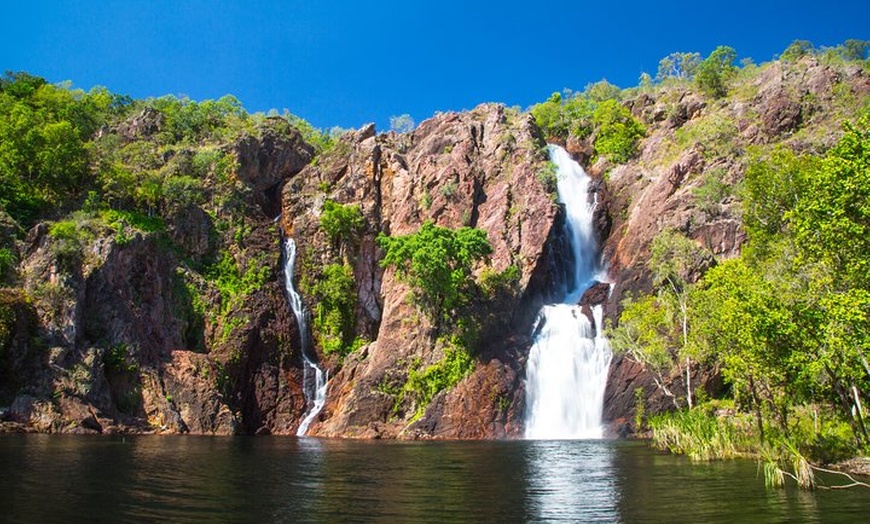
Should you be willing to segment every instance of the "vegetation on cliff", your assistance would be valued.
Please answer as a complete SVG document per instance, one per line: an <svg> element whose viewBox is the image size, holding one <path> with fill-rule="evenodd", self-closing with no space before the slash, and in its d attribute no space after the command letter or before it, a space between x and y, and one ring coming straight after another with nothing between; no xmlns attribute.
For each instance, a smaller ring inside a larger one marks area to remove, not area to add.
<svg viewBox="0 0 870 524"><path fill-rule="evenodd" d="M676 54L662 60L658 85L635 88L659 98L675 85L692 83L710 100L704 114L674 132L672 140L684 147L693 144L710 167L694 191L697 206L711 218L721 216L723 196L735 203L748 240L737 257L717 257L691 233L692 225L660 231L650 243L647 270L651 276L651 292L625 298L617 326L609 330L614 348L636 360L655 376L655 385L683 411L649 418L654 440L665 448L704 459L750 453L764 460L769 479L795 478L802 486L811 487L806 458L821 464L870 450L867 404L870 400L870 283L868 276L870 211L867 206L870 169L870 100L865 89L856 93L847 86L834 84L831 110L822 112L811 92L804 94L805 110L784 101L791 96L780 91L769 114L754 114L756 125L776 134L761 141L746 132L752 128L724 116L747 96L760 97L757 78L765 76L770 65L734 67L735 53L729 48L719 48L703 62L696 54ZM866 46L846 45L822 51L797 43L789 47L776 67L784 69L822 62L832 71L867 69ZM721 376L726 387L708 391L691 382L694 377L712 374ZM831 131L835 122L844 122L835 143L823 131ZM738 173L729 183L717 164ZM679 184L687 174L674 170L672 183ZM792 110L792 120L782 120Z"/></svg>
<svg viewBox="0 0 870 524"><path fill-rule="evenodd" d="M408 400L415 408L415 418L419 418L437 393L452 387L472 371L474 363L471 356L478 327L473 312L468 309L472 301L481 291L472 274L475 264L493 252L484 230L464 227L455 230L437 226L426 220L416 233L398 236L379 235L378 242L384 250L384 257L380 262L382 266L395 268L399 279L411 285L411 300L419 310L427 316L434 327L434 337L443 349L444 358L425 368L416 365L410 370L407 380L397 393L395 410Z"/></svg>
<svg viewBox="0 0 870 524"><path fill-rule="evenodd" d="M103 424L121 422L135 427L162 426L185 432L185 424L170 421L182 407L170 392L164 369L176 349L209 354L206 362L196 364L219 391L203 393L208 399L189 399L193 404L214 402L215 417L221 405L241 421L250 359L264 358L242 350L260 314L252 302L270 296L283 300L278 287L267 292L278 277L277 252L269 253L280 235L267 214L273 213L266 192L282 179L243 169L251 164L248 149L267 142L285 176L309 163L315 150L299 138L300 128L321 151L333 147L334 139L289 114L279 118L248 114L233 96L201 102L171 96L137 101L97 87L87 92L24 73L6 73L0 80L0 250L0 282L11 290L3 296L18 297L14 311L32 310L40 321L5 325L3 346L12 348L12 339L20 341L14 351L4 351L0 392L0 404L7 405L19 398L21 416L38 409L69 410L75 405L96 405ZM169 316L143 335L137 323L108 329L112 315L125 315L128 308L143 309L139 317ZM66 362L46 369L24 355L25 348L63 348ZM113 260L130 256L138 252L141 260L159 259L167 267L122 268L130 273L109 277ZM287 343L266 358L278 363L293 356ZM134 372L114 372L120 356L138 365ZM55 377L59 390L41 377L59 373L68 379ZM6 379L15 374L28 377L24 382ZM98 284L101 278L115 279L111 284ZM91 293L104 293L100 298L89 298ZM129 303L119 298L131 294ZM236 431L227 425L220 431Z"/></svg>
<svg viewBox="0 0 870 524"><path fill-rule="evenodd" d="M658 439L684 449L761 449L770 457L791 457L793 449L816 460L831 460L868 447L867 425L870 286L868 232L868 66L866 42L852 41L821 51L797 41L773 64L736 63L736 50L721 46L708 56L674 52L629 90L601 81L578 93L556 94L524 113L489 104L468 113L440 115L416 127L406 117L394 120L395 133L376 135L372 127L345 134L321 132L292 114L249 115L233 97L201 102L170 96L138 101L98 88L86 92L23 73L6 74L0 84L0 282L0 377L0 406L15 404L15 416L54 421L39 430L62 431L112 423L177 432L289 431L303 405L294 350L299 342L279 284L278 215L285 230L299 240L298 286L311 310L313 347L330 365L338 401L323 412L335 419L328 431L394 436L416 420L421 435L504 435L523 410L517 396L527 332L515 333L559 280L559 208L546 194L556 183L543 153L544 137L561 142L590 168L603 212L595 219L619 286L613 296L628 297L611 335L616 348L645 367L668 404L690 411L648 420ZM478 433L437 426L450 418L439 411L461 404L481 411ZM641 388L636 400L642 413L651 394ZM411 303L387 294L410 287ZM708 387L711 375L724 378L724 387ZM387 237L388 230L415 232Z"/></svg>
<svg viewBox="0 0 870 524"><path fill-rule="evenodd" d="M386 253L380 265L395 267L400 278L411 285L414 303L438 326L450 322L461 323L461 309L469 304L475 288L472 273L473 265L493 251L483 230L465 227L454 230L437 226L427 221L414 234L399 236L380 235L377 240Z"/></svg>

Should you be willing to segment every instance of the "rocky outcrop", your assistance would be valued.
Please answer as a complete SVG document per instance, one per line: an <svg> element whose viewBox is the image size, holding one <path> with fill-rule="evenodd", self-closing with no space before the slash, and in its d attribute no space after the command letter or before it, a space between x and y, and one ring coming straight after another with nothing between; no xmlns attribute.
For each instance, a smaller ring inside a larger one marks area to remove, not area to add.
<svg viewBox="0 0 870 524"><path fill-rule="evenodd" d="M774 62L763 66L724 101L709 100L683 86L662 90L653 95L646 92L625 103L647 127L647 136L641 141L637 157L626 164L609 168L606 182L612 221L610 234L601 234L604 258L614 285L607 306L607 314L613 323L617 320L622 300L629 294L651 292L650 243L663 230L676 230L691 239L710 256L698 259L698 266L691 271L690 280L698 278L713 262L738 256L746 237L740 217L740 203L735 189L747 168L747 147L777 143L799 151L821 152L832 144L838 132L837 97L866 98L870 93L870 76L857 68L826 65L814 57L805 57L798 63ZM613 361L605 399L605 418L615 425L620 421L630 424L634 410L634 388L644 388L648 412L669 408L671 402L661 394L639 364L620 356ZM714 392L721 384L716 375L699 369L692 382ZM674 376L668 384L678 397L686 395L682 377ZM710 188L718 184L727 189L710 198Z"/></svg>
<svg viewBox="0 0 870 524"><path fill-rule="evenodd" d="M521 435L523 430L523 397L515 392L522 392L523 370L504 361L508 358L494 358L488 362L481 362L473 373L454 388L436 397L422 418L408 427L405 434L418 438L484 439L502 439ZM529 345L529 340L510 340L511 345L518 349ZM523 361L518 350L513 362Z"/></svg>
<svg viewBox="0 0 870 524"><path fill-rule="evenodd" d="M639 408L648 416L654 415L686 406L686 391L683 372L677 372L665 378L666 382L667 392L654 381L652 375L645 370L643 366L626 355L617 355L613 359L608 377L608 386L605 392L603 417L606 422L607 432L612 436L627 436L635 432L634 417ZM700 387L709 398L716 398L724 393L724 382L717 370L695 367L690 374L694 393ZM636 393L640 389L640 399Z"/></svg>
<svg viewBox="0 0 870 524"><path fill-rule="evenodd" d="M592 309L596 306L602 306L605 318L608 313L606 309L610 293L611 287L611 283L595 282L584 291L577 305L581 306L581 311L589 320L591 326L593 326L593 337L597 334L597 328Z"/></svg>
<svg viewBox="0 0 870 524"><path fill-rule="evenodd" d="M255 201L266 215L274 219L280 212L280 190L285 180L302 170L314 158L314 148L303 140L301 133L283 119L278 117L271 119L272 125L259 128L259 136L247 135L235 142L234 150L239 166L237 173L238 178L253 191Z"/></svg>
<svg viewBox="0 0 870 524"><path fill-rule="evenodd" d="M560 211L537 176L546 162L541 136L528 115L520 115L496 105L485 105L465 114L447 113L424 122L411 135L373 135L365 130L343 138L334 155L309 167L284 188L283 229L300 241L298 258L308 261L308 268L318 268L340 256L352 261L360 298L357 309L357 332L371 342L342 363L326 356L326 365L332 370L327 404L319 420L312 425L308 434L329 436L388 437L493 438L517 433L520 408L523 345L537 309L564 281L556 237L561 234ZM398 400L396 388L400 388L413 366L420 370L444 357L444 345L434 339L430 322L407 301L408 288L390 271L384 273L376 263L380 256L373 238L382 230L396 236L413 232L427 219L445 227L473 226L484 230L494 251L485 270L499 272L515 265L520 274L516 295L474 306L483 321L474 352L478 361L473 372L454 389L435 398L418 422L412 423L414 409ZM319 213L326 198L342 203L359 203L367 226L351 252L337 253L319 227ZM300 281L317 277L315 269L299 277ZM479 396L479 387L487 387L487 395Z"/></svg>
<svg viewBox="0 0 870 524"><path fill-rule="evenodd" d="M319 155L285 119L268 118L229 143L156 148L153 169L173 168L172 176L188 176L198 152L201 160L230 153L232 162L200 169L202 195L177 200L161 213L166 223L150 232L75 216L74 234L52 234L50 224L40 224L25 233L0 210L0 239L19 263L0 278L17 286L0 292L0 429L87 433L143 432L213 434L293 434L305 412L300 353L304 336L330 374L328 402L308 434L363 438L510 438L523 434L525 363L531 343L531 326L541 306L563 295L570 279L563 210L548 191L545 140L530 116L488 103L468 112L438 114L407 134L377 134L372 125L346 134ZM781 143L798 151L821 152L835 141L847 101L870 95L870 79L863 69L806 57L797 62L765 64L726 99L713 100L678 82L636 91L624 104L647 127L636 157L621 166L595 154L594 137L567 139L565 148L587 168L596 205L594 225L610 281L592 286L579 302L587 316L599 304L613 324L628 293L651 292L650 244L662 230L678 230L706 253L688 273L694 281L715 261L737 256L745 239L735 187L745 174L749 147ZM445 359L451 343L408 299L409 287L382 266L378 234L402 235L416 231L426 220L445 227L473 226L484 230L493 249L490 259L474 268L475 277L494 276L515 267L517 279L500 291L475 297L472 308L478 336L471 348L473 368L457 385L439 392L424 406L402 392L410 377ZM328 264L349 264L354 284L353 333L363 344L345 357L324 352L319 336L301 332L286 303L280 244L283 235L295 238L298 246L295 281L310 313L318 310L316 287ZM630 433L639 387L647 414L671 408L674 402L639 364L620 354L613 359L605 400L605 416L614 434ZM95 141L114 135L120 143L147 142L166 131L163 114L147 108L116 127L99 129ZM364 225L347 238L330 238L319 224L326 200L359 207ZM714 370L696 368L690 380L714 395L722 386ZM682 375L665 377L673 397L685 396Z"/></svg>
<svg viewBox="0 0 870 524"><path fill-rule="evenodd" d="M3 323L0 368L0 402L5 420L37 431L108 433L125 431L193 434L292 433L304 410L298 347L287 340L294 334L281 281L281 237L272 219L280 207L276 188L311 161L313 150L296 131L268 121L255 136L243 136L234 146L237 170L227 175L238 179L206 209L189 203L170 212L164 229L149 233L107 223L91 215L74 216L69 229L75 233L54 234L46 223L38 225L26 234L18 270L21 291L0 290L0 311ZM159 131L160 115L145 111L113 131L132 141ZM234 280L227 289L207 280L223 256L233 266L223 278L243 279L242 274L257 272L264 283L255 289L239 290L240 282ZM229 297L227 293L245 292L244 300ZM215 180L207 191L217 191Z"/></svg>
<svg viewBox="0 0 870 524"><path fill-rule="evenodd" d="M117 133L124 140L128 142L143 138L148 138L160 131L163 126L165 118L163 114L155 109L150 107L146 107L138 114L132 118L118 126ZM107 133L108 129L102 129L99 133Z"/></svg>

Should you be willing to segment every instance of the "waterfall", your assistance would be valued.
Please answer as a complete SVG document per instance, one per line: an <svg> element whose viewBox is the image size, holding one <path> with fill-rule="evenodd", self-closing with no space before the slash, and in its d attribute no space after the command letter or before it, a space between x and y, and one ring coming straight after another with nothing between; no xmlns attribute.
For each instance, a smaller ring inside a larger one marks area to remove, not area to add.
<svg viewBox="0 0 870 524"><path fill-rule="evenodd" d="M310 354L307 315L300 296L293 286L293 278L296 255L296 242L291 238L286 238L284 244L285 268L284 267L286 289L291 308L296 318L301 342L301 350L303 361L303 389L307 405L306 415L297 430L297 436L304 436L311 422L315 419L322 409L326 400L328 377L318 366Z"/></svg>
<svg viewBox="0 0 870 524"><path fill-rule="evenodd" d="M539 313L534 330L535 336L527 363L526 386L526 439L581 439L602 437L601 422L604 392L612 353L607 339L603 336L602 309L600 305L593 307L594 326L576 304L586 289L596 280L606 280L597 258L598 251L592 223L596 202L590 202L588 191L590 180L580 165L575 162L562 147L548 146L551 161L557 166L559 202L564 204L567 216L566 227L571 243L574 270L567 294L561 303L544 306Z"/></svg>

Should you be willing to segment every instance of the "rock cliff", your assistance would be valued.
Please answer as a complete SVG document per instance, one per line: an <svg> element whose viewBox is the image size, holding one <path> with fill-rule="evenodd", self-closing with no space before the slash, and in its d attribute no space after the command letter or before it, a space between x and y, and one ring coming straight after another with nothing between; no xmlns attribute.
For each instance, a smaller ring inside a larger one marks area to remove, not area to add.
<svg viewBox="0 0 870 524"><path fill-rule="evenodd" d="M560 242L562 217L540 175L547 163L543 140L531 118L496 105L483 105L470 112L442 114L424 122L410 135L376 135L371 127L345 137L332 155L305 169L284 188L282 222L288 234L300 239L301 281L317 280L319 269L341 257L352 262L357 291L356 333L370 342L343 361L327 356L325 364L331 373L327 406L308 434L372 438L389 437L494 438L517 434L521 425L523 361L532 321L538 308L562 282ZM435 363L444 356L444 346L431 337L432 325L407 301L408 287L377 265L381 256L374 237L382 231L395 235L412 233L427 219L443 227L473 226L484 230L494 250L489 262L476 270L502 272L512 265L520 270L517 286L509 295L474 305L483 321L475 354L475 370L452 390L439 393L417 421L414 411L400 401L396 389L407 380L409 372ZM338 254L320 227L319 217L326 199L345 204L359 204L365 220L365 230L351 248Z"/></svg>
<svg viewBox="0 0 870 524"><path fill-rule="evenodd" d="M51 432L152 432L222 434L293 431L304 405L298 349L288 342L293 329L280 280L280 233L273 221L280 205L276 187L311 161L313 150L294 130L269 123L224 148L236 167L227 176L212 166L206 176L206 203L166 210L167 221L154 231L143 231L127 220L110 224L96 215L76 215L65 233L47 222L34 227L20 244L21 263L16 272L17 288L1 290L4 318L0 395L6 429ZM160 131L161 120L148 110L103 135L148 142L151 135ZM244 275L257 275L258 282L241 300L232 296ZM166 152L163 166L190 159L190 150Z"/></svg>
<svg viewBox="0 0 870 524"><path fill-rule="evenodd" d="M840 134L841 121L855 118L856 112L870 98L870 76L861 67L830 63L808 56L796 62L777 61L743 70L732 86L728 96L712 100L686 86L667 87L651 93L640 93L624 102L647 128L647 136L641 140L637 157L622 165L609 165L604 160L589 167L592 173L606 179L612 231L603 238L603 255L609 266L609 276L615 283L607 308L608 314L615 321L620 303L628 293L648 292L652 289L649 248L654 237L663 230L677 230L692 240L716 261L737 256L746 239L741 220L740 184L752 155L781 146L801 152L823 152L832 146ZM605 418L615 428L630 421L634 411L634 389L643 387L648 413L673 408L671 401L659 392L641 366L622 356L614 357L605 398ZM715 394L722 386L722 380L712 370L700 371L691 380ZM671 386L678 397L686 395L683 380L673 376ZM711 263L708 258L696 267L692 279L698 279Z"/></svg>
<svg viewBox="0 0 870 524"><path fill-rule="evenodd" d="M377 133L372 125L346 134L319 153L286 118L267 118L222 141L170 147L155 145L168 124L162 112L147 108L114 126L101 129L94 140L152 152L147 169L172 174L200 169L204 190L197 198L177 198L160 210L160 227L143 226L141 217L89 214L74 215L64 223L47 221L25 231L0 211L0 242L13 247L18 263L3 276L11 286L0 289L0 418L5 430L56 432L156 432L210 434L294 434L307 408L302 389L302 337L306 337L330 379L326 406L308 430L310 435L362 438L503 438L520 436L523 430L525 361L536 311L566 288L568 273L563 211L555 202L543 135L530 115L488 103L468 112L437 114L409 134ZM684 82L624 91L620 102L647 128L634 158L618 166L595 154L594 136L567 139L566 147L590 172L598 205L595 223L612 286L597 285L583 298L585 306L604 302L607 318L614 323L626 294L651 291L649 244L661 230L678 230L710 254L694 273L695 279L713 262L738 255L746 237L741 224L739 186L753 149L782 145L799 151L822 152L839 137L839 123L868 102L870 79L864 67L828 63L812 55L795 62L777 62L743 69L725 98L711 99ZM408 300L410 289L392 270L382 268L377 234L402 235L414 232L426 221L449 228L470 226L482 229L493 249L490 257L473 268L478 280L515 270L515 278L496 292L473 299L477 338L470 350L472 370L454 386L438 392L423 406L401 394L411 375L443 360L450 348L433 323ZM317 314L327 266L349 267L352 280L351 347L335 351L321 332L301 333L286 301L281 242L286 235L298 241L295 283L310 313ZM605 417L615 432L625 431L635 410L635 388L642 388L649 413L671 406L639 364L619 355L613 361L605 401ZM350 236L331 236L321 223L326 206L358 206L361 221ZM722 383L712 370L698 370L691 380L714 392ZM680 377L672 377L674 394L681 395Z"/></svg>

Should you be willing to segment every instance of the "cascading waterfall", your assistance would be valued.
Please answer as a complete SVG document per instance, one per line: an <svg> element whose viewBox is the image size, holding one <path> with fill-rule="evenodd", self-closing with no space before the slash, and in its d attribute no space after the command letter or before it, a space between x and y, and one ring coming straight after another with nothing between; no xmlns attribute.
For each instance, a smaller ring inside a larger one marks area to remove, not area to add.
<svg viewBox="0 0 870 524"><path fill-rule="evenodd" d="M301 350L303 361L303 389L307 404L307 410L306 414L297 430L297 436L304 436L311 422L315 419L322 409L326 400L328 378L327 374L320 369L309 353L307 315L300 296L293 286L293 278L296 255L296 243L291 237L284 240L285 271L285 284L289 302L296 318L302 346Z"/></svg>
<svg viewBox="0 0 870 524"><path fill-rule="evenodd" d="M603 398L612 353L607 339L602 335L602 306L593 306L594 327L576 304L586 289L596 280L605 281L605 277L597 259L597 247L592 223L596 202L589 202L588 191L590 180L580 165L575 162L563 148L550 145L549 150L550 158L557 167L559 201L565 205L567 217L566 225L571 243L574 266L573 282L562 303L544 306L540 312L535 327L536 336L528 358L526 381L526 439L585 439L602 437L602 423Z"/></svg>

